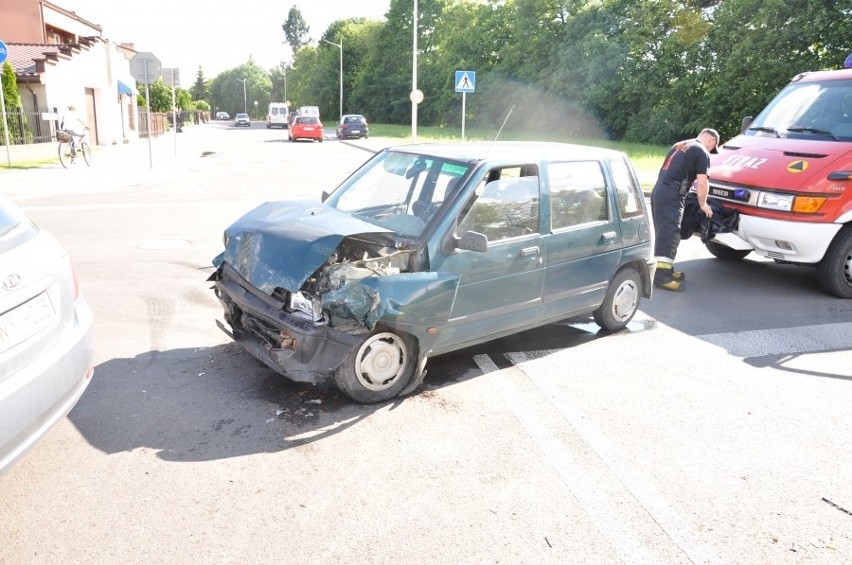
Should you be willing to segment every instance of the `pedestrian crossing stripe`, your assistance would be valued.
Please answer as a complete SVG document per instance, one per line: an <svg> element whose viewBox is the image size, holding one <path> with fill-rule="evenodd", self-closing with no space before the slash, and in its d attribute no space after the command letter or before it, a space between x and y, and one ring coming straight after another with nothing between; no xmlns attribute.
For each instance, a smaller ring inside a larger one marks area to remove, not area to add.
<svg viewBox="0 0 852 565"><path fill-rule="evenodd" d="M809 161L800 160L789 163L787 167L787 171L791 173L799 173L803 172L807 169L809 165Z"/></svg>

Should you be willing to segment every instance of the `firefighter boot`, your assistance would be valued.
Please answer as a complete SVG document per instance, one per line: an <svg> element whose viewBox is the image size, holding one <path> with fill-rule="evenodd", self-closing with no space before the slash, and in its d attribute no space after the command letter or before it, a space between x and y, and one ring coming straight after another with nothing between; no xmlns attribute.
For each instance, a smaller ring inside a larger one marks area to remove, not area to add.
<svg viewBox="0 0 852 565"><path fill-rule="evenodd" d="M656 287L679 292L685 290L685 282L677 279L672 264L667 262L658 262L656 272L654 278L654 284ZM683 273L677 273L682 277L683 277Z"/></svg>
<svg viewBox="0 0 852 565"><path fill-rule="evenodd" d="M665 262L657 262L658 268L671 269L671 275L674 280L679 281L685 281L685 273L681 271L675 270L673 263Z"/></svg>

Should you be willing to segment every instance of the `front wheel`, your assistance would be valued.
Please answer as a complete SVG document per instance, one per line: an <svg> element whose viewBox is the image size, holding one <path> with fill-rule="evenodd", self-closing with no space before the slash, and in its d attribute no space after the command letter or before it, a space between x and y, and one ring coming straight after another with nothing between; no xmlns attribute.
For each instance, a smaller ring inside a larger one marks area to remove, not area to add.
<svg viewBox="0 0 852 565"><path fill-rule="evenodd" d="M707 241L705 245L709 252L714 256L719 259L732 261L744 259L747 255L751 253L751 249L743 250L734 249L725 245L712 241Z"/></svg>
<svg viewBox="0 0 852 565"><path fill-rule="evenodd" d="M74 162L74 156L72 152L72 148L70 142L60 142L58 148L58 154L59 160L63 167L67 169Z"/></svg>
<svg viewBox="0 0 852 565"><path fill-rule="evenodd" d="M830 246L825 256L817 265L818 278L821 288L826 292L838 297L848 299L852 298L852 226L847 226L839 232Z"/></svg>
<svg viewBox="0 0 852 565"><path fill-rule="evenodd" d="M360 403L376 403L396 397L410 382L415 371L417 358L416 347L413 338L388 331L376 331L368 336L363 343L350 353L335 373L334 378L339 389L350 398Z"/></svg>
<svg viewBox="0 0 852 565"><path fill-rule="evenodd" d="M617 273L610 284L603 302L599 308L593 312L594 321L604 329L610 332L616 332L625 328L638 310L642 294L641 278L638 272L632 267L627 267Z"/></svg>
<svg viewBox="0 0 852 565"><path fill-rule="evenodd" d="M89 144L86 142L82 142L81 145L80 150L87 166L90 166L92 162L91 150Z"/></svg>

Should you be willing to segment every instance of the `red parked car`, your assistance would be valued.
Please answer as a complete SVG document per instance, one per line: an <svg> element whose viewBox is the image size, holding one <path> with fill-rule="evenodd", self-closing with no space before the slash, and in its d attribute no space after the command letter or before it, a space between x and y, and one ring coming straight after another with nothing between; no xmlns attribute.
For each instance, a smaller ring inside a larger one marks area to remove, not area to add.
<svg viewBox="0 0 852 565"><path fill-rule="evenodd" d="M317 116L297 116L294 121L290 129L290 141L295 141L298 139L309 139L323 141L323 125Z"/></svg>

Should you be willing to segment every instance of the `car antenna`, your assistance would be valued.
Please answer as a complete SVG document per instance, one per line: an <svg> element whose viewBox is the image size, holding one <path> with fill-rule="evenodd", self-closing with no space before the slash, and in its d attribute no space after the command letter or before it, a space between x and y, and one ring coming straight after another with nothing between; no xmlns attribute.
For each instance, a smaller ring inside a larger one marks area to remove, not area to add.
<svg viewBox="0 0 852 565"><path fill-rule="evenodd" d="M509 118L516 105L514 103L510 109L500 128L492 141L492 145L489 149L488 153L495 142L496 142L499 137Z"/></svg>

